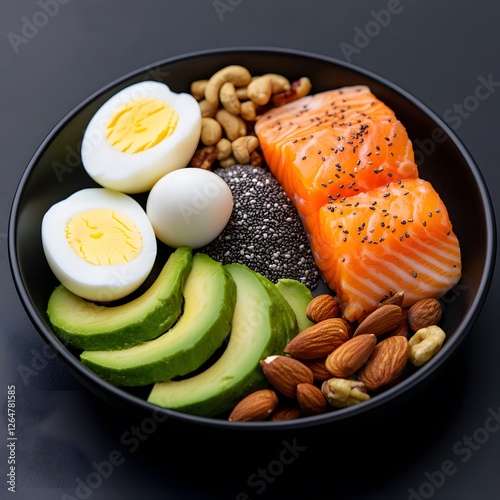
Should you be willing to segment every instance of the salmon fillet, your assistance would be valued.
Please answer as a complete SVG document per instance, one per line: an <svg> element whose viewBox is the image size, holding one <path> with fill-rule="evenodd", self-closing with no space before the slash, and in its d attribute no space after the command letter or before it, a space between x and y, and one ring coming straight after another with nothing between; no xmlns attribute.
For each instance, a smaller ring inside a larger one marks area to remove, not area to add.
<svg viewBox="0 0 500 500"><path fill-rule="evenodd" d="M319 211L318 223L311 235L311 244L316 262L325 281L331 285L341 300L345 317L352 321L360 319L367 313L375 309L380 301L403 289L405 299L403 307L407 307L419 300L428 297L439 298L457 283L461 276L460 248L445 206L438 194L429 182L419 178L394 183L347 198L344 202L325 205Z"/></svg>
<svg viewBox="0 0 500 500"><path fill-rule="evenodd" d="M367 86L351 86L310 95L269 111L256 122L255 130L266 163L297 209L307 227L307 217L315 214L325 204L401 179L418 177L418 170L414 160L412 144L404 127L391 109L373 95Z"/></svg>
<svg viewBox="0 0 500 500"><path fill-rule="evenodd" d="M255 130L267 165L293 203L301 217L308 236L316 263L327 285L335 292L341 303L344 317L351 321L359 320L376 308L380 301L399 291L405 291L404 308L425 297L439 298L457 283L461 276L461 259L459 242L455 234L445 205L431 184L420 178L414 159L412 144L405 128L390 108L372 94L367 86L351 86L307 96L271 110L257 120Z"/></svg>

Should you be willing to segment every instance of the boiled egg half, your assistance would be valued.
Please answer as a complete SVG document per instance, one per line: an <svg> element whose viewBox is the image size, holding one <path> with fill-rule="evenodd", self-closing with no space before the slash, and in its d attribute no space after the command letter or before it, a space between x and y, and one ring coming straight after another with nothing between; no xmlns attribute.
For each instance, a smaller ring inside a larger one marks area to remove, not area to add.
<svg viewBox="0 0 500 500"><path fill-rule="evenodd" d="M125 88L116 94L101 106L91 119L84 133L81 149L82 164L89 175L101 186L130 194L144 192L150 190L156 181L168 172L187 166L199 143L201 131L201 113L197 100L189 93L174 93L165 83L153 81L144 81Z"/></svg>
<svg viewBox="0 0 500 500"><path fill-rule="evenodd" d="M43 249L49 265L54 274L65 287L77 295L93 301L107 302L123 298L138 288L145 280L152 269L157 253L157 244L153 228L142 206L135 200L126 194L105 188L87 188L76 192L67 198L53 205L43 216L41 231Z"/></svg>

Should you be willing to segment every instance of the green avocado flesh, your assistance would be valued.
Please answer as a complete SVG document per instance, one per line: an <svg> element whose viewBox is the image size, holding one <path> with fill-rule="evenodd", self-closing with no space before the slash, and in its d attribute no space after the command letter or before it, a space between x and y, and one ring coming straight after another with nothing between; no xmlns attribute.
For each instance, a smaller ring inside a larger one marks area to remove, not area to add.
<svg viewBox="0 0 500 500"><path fill-rule="evenodd" d="M278 352L282 352L289 336L290 318L282 302L272 291L274 286L270 281L242 264L225 264L225 269L231 274L236 284L237 298L232 321L232 328L227 346L221 356L209 367L204 371L185 380L160 382L155 384L148 398L148 402L163 407L200 416L213 417L229 410L242 398L257 389L267 387L268 383L258 363L267 356Z"/></svg>
<svg viewBox="0 0 500 500"><path fill-rule="evenodd" d="M298 331L301 332L314 324L306 315L307 306L312 301L313 297L311 290L305 285L298 280L282 278L277 281L276 286L292 308L296 317L298 325Z"/></svg>
<svg viewBox="0 0 500 500"><path fill-rule="evenodd" d="M180 247L172 253L156 279L149 289L139 297L127 303L110 307L91 303L72 293L62 285L55 288L50 297L47 308L47 314L54 330L59 337L73 347L88 350L107 350L127 348L158 337L174 324L181 312L183 299L182 291L192 264L192 250L188 247Z"/></svg>
<svg viewBox="0 0 500 500"><path fill-rule="evenodd" d="M221 345L230 331L236 300L236 286L231 276L220 264L204 254L196 253L193 258L191 270L186 280L183 293L184 297L184 310L178 322L167 332L155 339L127 349L110 351L84 351L80 357L82 362L107 381L119 386L138 386L151 384L158 381L169 380L174 377L188 374L197 369L210 358Z"/></svg>
<svg viewBox="0 0 500 500"><path fill-rule="evenodd" d="M285 328L287 333L286 343L290 342L298 333L298 325L295 313L291 306L285 298L271 281L263 276L259 275L263 285L267 288L269 293L276 302L280 303L283 310L285 324ZM273 354L283 354L279 351Z"/></svg>

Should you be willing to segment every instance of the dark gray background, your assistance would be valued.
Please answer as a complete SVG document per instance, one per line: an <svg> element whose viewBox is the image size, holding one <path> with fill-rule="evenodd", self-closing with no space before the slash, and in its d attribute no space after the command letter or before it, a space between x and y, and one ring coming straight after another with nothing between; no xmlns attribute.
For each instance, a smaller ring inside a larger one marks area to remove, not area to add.
<svg viewBox="0 0 500 500"><path fill-rule="evenodd" d="M298 48L345 59L342 43L355 46L355 34L375 18L373 13L390 8L397 12L366 45L350 55L351 62L375 72L403 87L449 121L475 158L490 189L498 213L500 183L497 152L500 87L495 87L479 107L459 119L453 109L473 95L480 76L500 82L499 37L500 5L497 1L368 0L345 2L326 1L202 0L180 1L66 0L39 31L17 46L12 34L21 35L26 20L43 22L43 0L2 0L0 11L0 118L1 171L0 194L0 356L2 395L9 383L17 386L17 498L42 500L63 498L122 499L237 498L241 491L253 498L303 498L307 498L410 499L412 487L425 499L497 499L500 492L500 431L483 427L492 413L500 414L500 344L498 310L500 279L496 273L486 304L468 339L446 371L436 379L426 395L339 440L333 431L316 445L297 452L296 460L280 469L277 460L286 445L269 437L269 445L248 453L243 443L217 461L217 450L201 442L199 436L186 435L184 450L165 441L157 444L154 432L136 449L122 437L141 421L114 411L79 385L57 359L47 359L43 343L25 314L13 286L8 263L6 236L10 206L18 181L37 146L63 116L93 92L126 73L168 57L201 49L243 46L268 46ZM91 491L76 490L80 481L92 481L93 463L107 460L114 451L124 460ZM272 482L247 483L260 468L278 471ZM5 475L5 450L2 438L0 498L7 498ZM453 473L446 477L435 473L453 463ZM0 436L4 436L4 401ZM476 436L470 445L467 436Z"/></svg>

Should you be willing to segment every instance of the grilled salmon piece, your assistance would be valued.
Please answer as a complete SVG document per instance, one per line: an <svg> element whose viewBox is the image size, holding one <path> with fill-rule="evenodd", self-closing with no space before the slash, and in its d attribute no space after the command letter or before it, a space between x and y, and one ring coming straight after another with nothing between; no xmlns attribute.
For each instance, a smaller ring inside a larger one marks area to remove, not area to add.
<svg viewBox="0 0 500 500"><path fill-rule="evenodd" d="M341 300L344 316L351 321L357 321L376 308L380 301L394 293L405 291L405 308L423 297L439 298L457 283L461 276L460 246L444 204L430 183L420 178L410 139L404 126L389 107L380 100L365 86L351 86L310 95L271 110L257 120L255 130L267 165L294 204L303 221L317 266L326 282Z"/></svg>
<svg viewBox="0 0 500 500"><path fill-rule="evenodd" d="M396 182L347 198L341 202L327 204L320 208L316 223L310 233L312 250L322 276L341 300L344 316L351 321L358 320L376 308L380 301L403 289L405 299L403 307L407 307L420 299L430 297L439 298L457 283L461 276L461 256L459 242L455 234L445 205L429 181L419 178Z"/></svg>
<svg viewBox="0 0 500 500"><path fill-rule="evenodd" d="M316 214L321 207L330 201L335 202L342 199L397 180L418 177L418 169L415 163L412 145L405 128L391 109L376 97L367 86L351 86L310 95L271 110L260 117L255 124L255 130L267 165L294 204L307 228L307 217Z"/></svg>

